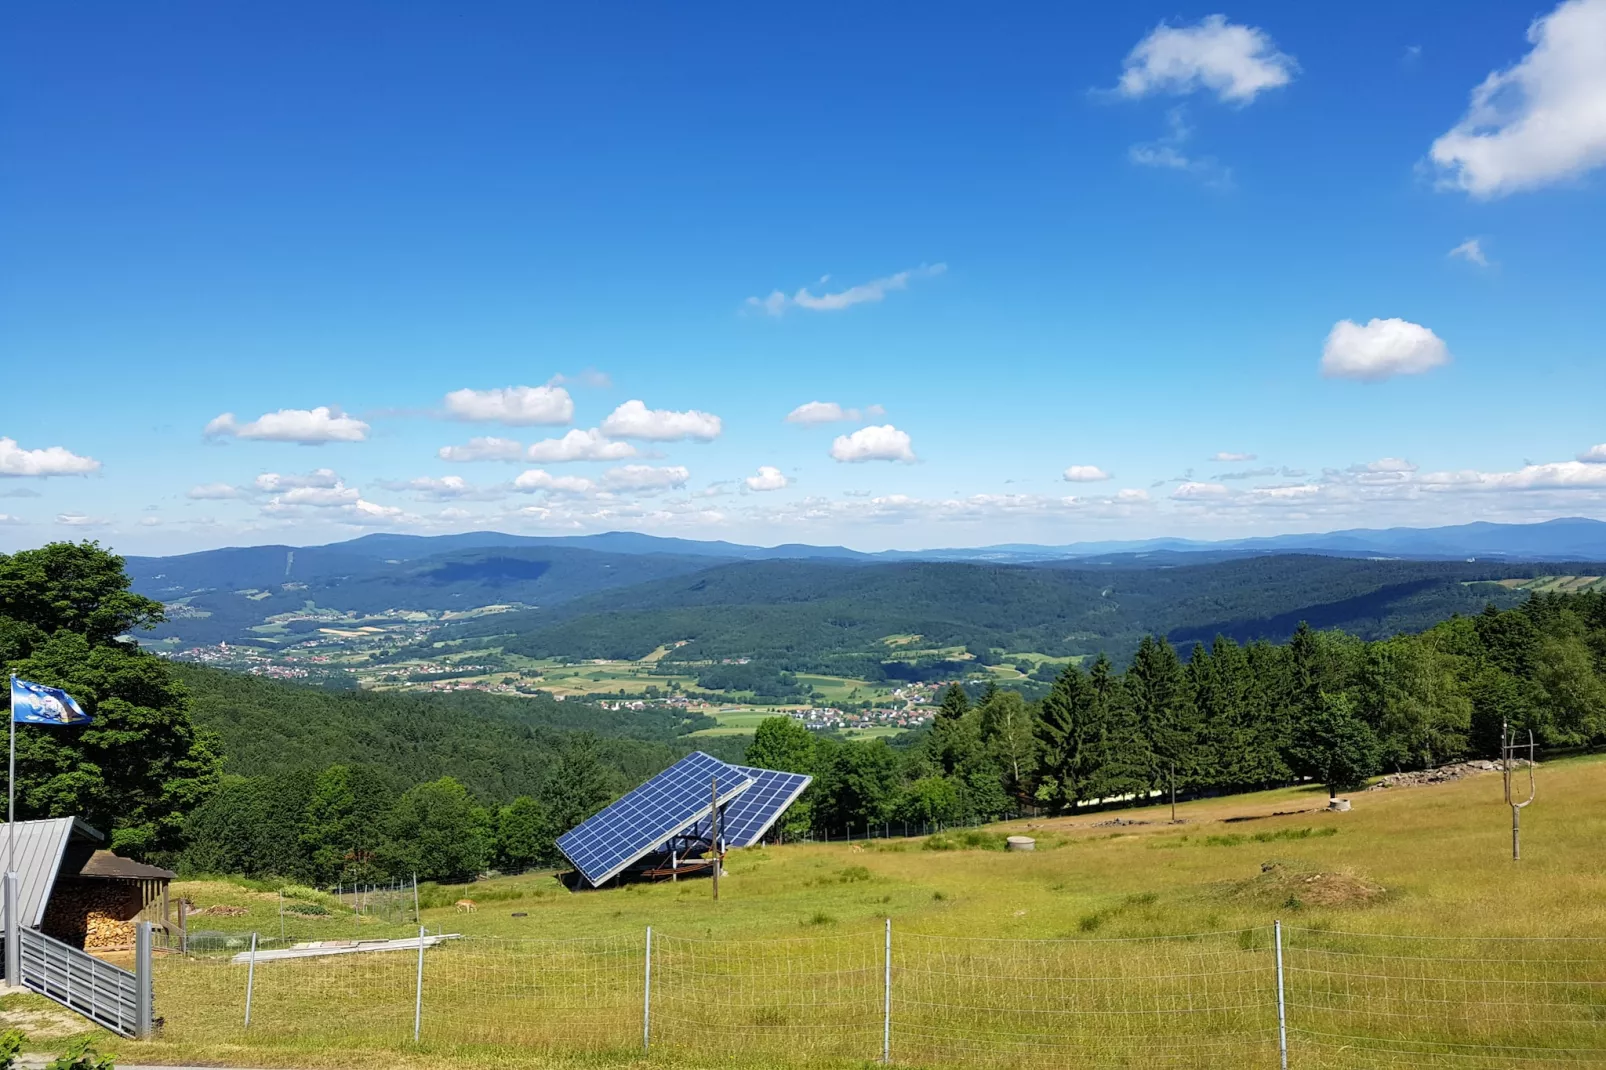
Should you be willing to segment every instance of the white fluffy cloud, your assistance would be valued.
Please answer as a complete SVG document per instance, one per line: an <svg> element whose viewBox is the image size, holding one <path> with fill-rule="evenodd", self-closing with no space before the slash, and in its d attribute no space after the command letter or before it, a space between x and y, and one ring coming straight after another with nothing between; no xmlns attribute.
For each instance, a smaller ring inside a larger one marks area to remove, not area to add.
<svg viewBox="0 0 1606 1070"><path fill-rule="evenodd" d="M1228 497L1232 492L1224 484L1192 481L1187 481L1180 484L1171 494L1171 498L1181 501L1215 500Z"/></svg>
<svg viewBox="0 0 1606 1070"><path fill-rule="evenodd" d="M1365 381L1379 381L1398 375L1419 374L1449 362L1451 357L1445 343L1429 328L1397 318L1374 319L1363 325L1344 319L1335 324L1326 340L1321 360L1321 372L1328 377L1350 378Z"/></svg>
<svg viewBox="0 0 1606 1070"><path fill-rule="evenodd" d="M1172 26L1163 22L1133 48L1126 58L1116 92L1134 98L1162 92L1182 96L1204 88L1225 102L1247 104L1263 91L1288 84L1299 67L1292 57L1280 52L1265 31L1245 25L1228 23L1224 15L1214 14L1193 25Z"/></svg>
<svg viewBox="0 0 1606 1070"><path fill-rule="evenodd" d="M1489 267L1489 262L1478 238L1469 238L1450 250L1446 255L1452 258L1459 258L1480 267Z"/></svg>
<svg viewBox="0 0 1606 1070"><path fill-rule="evenodd" d="M348 487L337 481L333 486L303 486L295 487L275 496L271 504L277 507L286 507L305 506L323 508L352 505L361 500L361 493L355 488Z"/></svg>
<svg viewBox="0 0 1606 1070"><path fill-rule="evenodd" d="M75 454L61 446L31 449L24 449L12 438L0 436L0 477L45 477L86 474L97 470L102 466L98 460Z"/></svg>
<svg viewBox="0 0 1606 1070"><path fill-rule="evenodd" d="M341 478L330 468L319 468L307 473L299 474L265 473L256 477L253 484L256 490L271 494L299 488L332 488L342 485Z"/></svg>
<svg viewBox="0 0 1606 1070"><path fill-rule="evenodd" d="M789 296L777 289L765 298L749 297L746 302L747 308L774 316L782 315L789 309L801 309L813 311L840 311L862 303L880 302L889 292L906 290L912 280L942 275L947 269L943 262L906 270L838 291L814 294L805 286ZM829 282L829 275L819 280L822 286Z"/></svg>
<svg viewBox="0 0 1606 1070"><path fill-rule="evenodd" d="M656 466L634 464L621 466L610 469L604 474L603 481L609 489L642 491L659 490L684 486L690 474L685 466Z"/></svg>
<svg viewBox="0 0 1606 1070"><path fill-rule="evenodd" d="M1533 48L1513 67L1491 73L1473 90L1467 112L1453 128L1433 142L1429 155L1441 172L1442 184L1483 198L1539 187L1578 176L1606 163L1606 0L1569 0L1531 24L1526 35Z"/></svg>
<svg viewBox="0 0 1606 1070"><path fill-rule="evenodd" d="M574 404L567 390L559 386L544 385L539 387L513 386L485 390L461 389L446 394L444 404L447 414L456 419L475 422L495 422L514 426L567 424L573 418Z"/></svg>
<svg viewBox="0 0 1606 1070"><path fill-rule="evenodd" d="M1209 461L1224 463L1242 463L1257 460L1257 453L1220 451L1210 457Z"/></svg>
<svg viewBox="0 0 1606 1070"><path fill-rule="evenodd" d="M854 463L877 460L898 461L912 464L916 459L909 434L890 424L866 426L848 435L838 436L834 441L829 454L836 461Z"/></svg>
<svg viewBox="0 0 1606 1070"><path fill-rule="evenodd" d="M862 410L855 408L846 408L836 402L812 401L801 405L790 412L786 418L787 422L809 426L828 423L857 421L865 417L877 417L884 415L885 409L879 405L872 405Z"/></svg>
<svg viewBox="0 0 1606 1070"><path fill-rule="evenodd" d="M677 411L648 409L643 401L632 399L618 406L601 424L600 430L603 435L612 438L631 438L652 441L673 441L685 439L709 441L718 437L722 430L722 421L718 416L697 410Z"/></svg>
<svg viewBox="0 0 1606 1070"><path fill-rule="evenodd" d="M598 429L581 430L573 429L560 438L543 440L530 445L524 459L537 463L557 463L577 461L596 461L619 460L635 456L638 451L632 444L620 441L611 441Z"/></svg>
<svg viewBox="0 0 1606 1070"><path fill-rule="evenodd" d="M1426 487L1457 490L1516 491L1606 488L1606 466L1575 460L1540 464L1530 464L1511 472L1482 472L1470 470L1428 473L1415 477L1415 482Z"/></svg>
<svg viewBox="0 0 1606 1070"><path fill-rule="evenodd" d="M256 420L240 424L233 413L224 413L207 423L203 433L208 438L231 437L269 441L291 442L306 445L319 445L330 442L360 442L366 440L370 428L367 423L345 414L338 407L320 406L309 410L283 409L263 415Z"/></svg>
<svg viewBox="0 0 1606 1070"><path fill-rule="evenodd" d="M420 477L405 481L394 488L412 491L420 498L437 501L479 497L485 497L484 492L469 483L462 477L454 475L441 477Z"/></svg>
<svg viewBox="0 0 1606 1070"><path fill-rule="evenodd" d="M790 479L776 467L770 466L760 466L756 475L746 477L744 481L749 490L757 492L765 492L783 489L791 483Z"/></svg>
<svg viewBox="0 0 1606 1070"><path fill-rule="evenodd" d="M73 512L58 513L55 519L57 524L65 526L85 528L105 526L110 522L106 519Z"/></svg>
<svg viewBox="0 0 1606 1070"><path fill-rule="evenodd" d="M543 491L554 494L588 494L595 490L595 484L591 480L580 477L564 476L553 476L542 469L530 469L518 475L513 484L514 489L523 492Z"/></svg>
<svg viewBox="0 0 1606 1070"><path fill-rule="evenodd" d="M1577 460L1584 463L1601 464L1606 464L1606 442L1594 446L1577 455Z"/></svg>
<svg viewBox="0 0 1606 1070"><path fill-rule="evenodd" d="M459 463L485 461L517 461L523 458L525 450L521 443L510 439L495 437L474 437L467 444L446 446L439 449L437 454L440 459L450 462Z"/></svg>
<svg viewBox="0 0 1606 1070"><path fill-rule="evenodd" d="M1063 479L1069 482L1096 482L1111 479L1110 475L1100 467L1092 465L1072 465L1064 470Z"/></svg>
<svg viewBox="0 0 1606 1070"><path fill-rule="evenodd" d="M238 488L226 483L218 482L192 486L186 494L188 498L196 500L224 500L242 497L242 491Z"/></svg>

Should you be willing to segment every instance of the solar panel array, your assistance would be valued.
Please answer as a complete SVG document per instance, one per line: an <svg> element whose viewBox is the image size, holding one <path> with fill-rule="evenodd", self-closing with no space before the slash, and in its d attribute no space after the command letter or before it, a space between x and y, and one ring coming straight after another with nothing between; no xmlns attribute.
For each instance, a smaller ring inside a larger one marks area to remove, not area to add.
<svg viewBox="0 0 1606 1070"><path fill-rule="evenodd" d="M735 766L738 771L752 778L754 785L722 809L720 821L721 838L731 847L748 847L758 843L781 815L811 783L812 778L808 775L741 766Z"/></svg>
<svg viewBox="0 0 1606 1070"><path fill-rule="evenodd" d="M755 783L751 775L702 752L695 752L628 793L576 827L557 838L557 846L593 888L600 885L663 844L672 837L709 816L711 809L711 782L717 781L720 806L738 797Z"/></svg>

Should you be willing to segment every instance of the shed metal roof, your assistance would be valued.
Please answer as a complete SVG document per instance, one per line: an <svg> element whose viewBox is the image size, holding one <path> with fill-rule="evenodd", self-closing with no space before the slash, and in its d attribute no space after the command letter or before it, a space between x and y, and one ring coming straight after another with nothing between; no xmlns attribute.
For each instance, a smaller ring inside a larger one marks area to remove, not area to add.
<svg viewBox="0 0 1606 1070"><path fill-rule="evenodd" d="M99 843L105 839L103 835L76 817L59 818L17 822L15 826L15 864L20 886L19 921L32 929L40 926L64 856L70 841ZM0 868L6 865L12 828L0 821Z"/></svg>

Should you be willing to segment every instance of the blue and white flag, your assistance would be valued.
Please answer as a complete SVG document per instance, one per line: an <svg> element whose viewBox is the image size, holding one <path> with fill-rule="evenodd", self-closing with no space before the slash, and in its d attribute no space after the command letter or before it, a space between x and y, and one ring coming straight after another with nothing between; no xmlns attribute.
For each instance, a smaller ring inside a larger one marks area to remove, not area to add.
<svg viewBox="0 0 1606 1070"><path fill-rule="evenodd" d="M89 724L93 719L84 712L79 703L63 690L22 680L14 676L11 679L11 714L14 723L61 725Z"/></svg>

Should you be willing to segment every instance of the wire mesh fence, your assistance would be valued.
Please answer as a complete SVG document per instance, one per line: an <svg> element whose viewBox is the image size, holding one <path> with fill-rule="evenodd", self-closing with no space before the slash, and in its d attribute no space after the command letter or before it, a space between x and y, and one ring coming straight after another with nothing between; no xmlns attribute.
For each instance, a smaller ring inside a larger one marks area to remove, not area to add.
<svg viewBox="0 0 1606 1070"><path fill-rule="evenodd" d="M1567 1065L1606 1065L1606 938L1431 937L1369 934L1285 927L1284 931L1286 992L1293 1060L1301 1066L1390 1067L1403 1065L1468 1067L1472 1070Z"/></svg>
<svg viewBox="0 0 1606 1070"><path fill-rule="evenodd" d="M414 1043L463 1051L479 1046L570 1052L672 1052L712 1061L794 1062L887 1060L902 1065L1268 1068L1285 1065L1304 1068L1458 1066L1473 1069L1606 1064L1606 939L1429 938L1268 927L1164 937L1029 940L937 935L888 926L784 939L692 939L655 933L571 939L463 938L391 950L260 960L250 967L248 956L166 956L156 963L157 1010L172 1041L390 1048Z"/></svg>

